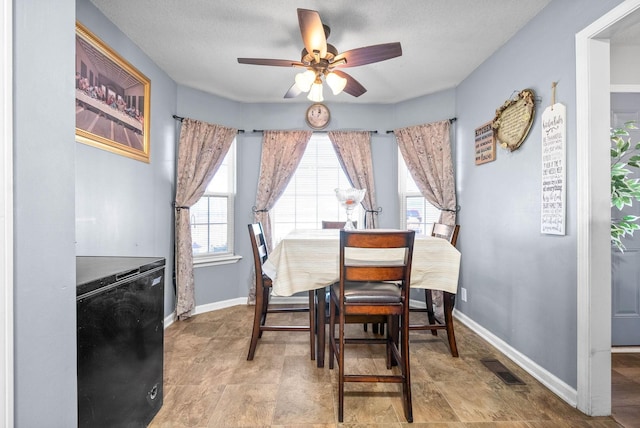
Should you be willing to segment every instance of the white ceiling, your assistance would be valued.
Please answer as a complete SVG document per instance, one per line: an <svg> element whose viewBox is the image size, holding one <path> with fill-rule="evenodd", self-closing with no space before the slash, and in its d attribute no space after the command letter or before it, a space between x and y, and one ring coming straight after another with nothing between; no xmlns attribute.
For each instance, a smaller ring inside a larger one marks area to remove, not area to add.
<svg viewBox="0 0 640 428"><path fill-rule="evenodd" d="M391 42L401 42L403 52L401 57L345 70L369 90L357 99L344 93L335 96L326 88L324 92L326 102L393 103L455 87L551 1L546 0L397 0L340 1L336 0L290 2L257 0L90 0L97 7L177 83L240 102L308 102L304 94L294 99L283 98L300 69L239 64L237 57L286 59L298 61L303 47L295 8L317 9L323 22L332 29L328 41L341 52L365 46Z"/></svg>

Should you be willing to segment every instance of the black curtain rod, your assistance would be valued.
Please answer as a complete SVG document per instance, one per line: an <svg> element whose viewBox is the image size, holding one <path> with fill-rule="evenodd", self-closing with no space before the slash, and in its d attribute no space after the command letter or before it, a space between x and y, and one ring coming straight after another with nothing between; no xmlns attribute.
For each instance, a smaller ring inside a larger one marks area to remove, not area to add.
<svg viewBox="0 0 640 428"><path fill-rule="evenodd" d="M186 118L175 115L172 115L172 116L175 120L179 120L181 122ZM239 129L238 128L237 133L245 133L245 130Z"/></svg>
<svg viewBox="0 0 640 428"><path fill-rule="evenodd" d="M454 117L449 119L449 123L453 123L454 122L458 119ZM392 130L387 130L386 133L389 134L395 132Z"/></svg>
<svg viewBox="0 0 640 428"><path fill-rule="evenodd" d="M182 122L185 118L176 115L172 115L173 118ZM255 129L251 132L256 133L261 133L265 131L263 130ZM454 117L455 118L450 118L449 121L451 123L455 122L458 119ZM236 131L239 133L245 133L245 130L240 129ZM378 132L377 130L374 130L370 131L366 131L377 134ZM395 132L392 130L387 130L386 132L387 134ZM325 133L329 131L327 131L313 131L319 133Z"/></svg>

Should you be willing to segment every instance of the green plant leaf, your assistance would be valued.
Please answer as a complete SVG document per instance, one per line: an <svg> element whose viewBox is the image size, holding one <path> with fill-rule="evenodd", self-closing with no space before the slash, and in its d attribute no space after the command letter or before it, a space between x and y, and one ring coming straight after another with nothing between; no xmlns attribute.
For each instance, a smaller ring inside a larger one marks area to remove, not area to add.
<svg viewBox="0 0 640 428"><path fill-rule="evenodd" d="M630 149L631 144L628 140L624 142L621 148L622 151L625 152Z"/></svg>
<svg viewBox="0 0 640 428"><path fill-rule="evenodd" d="M621 210L627 207L631 207L634 201L640 202L640 179L629 177L634 171L640 171L640 142L633 144L628 130L639 129L634 121L628 121L622 127L611 129L610 136L611 147L610 154L612 159L611 172L611 206ZM625 250L622 239L633 234L636 230L640 230L640 217L633 215L625 215L620 219L611 219L611 243L621 251ZM621 161L626 158L626 162Z"/></svg>

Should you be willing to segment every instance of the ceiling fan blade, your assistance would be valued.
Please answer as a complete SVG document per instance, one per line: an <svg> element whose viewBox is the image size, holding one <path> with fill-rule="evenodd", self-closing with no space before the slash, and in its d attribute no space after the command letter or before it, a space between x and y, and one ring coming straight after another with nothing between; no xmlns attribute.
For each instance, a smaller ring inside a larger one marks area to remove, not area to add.
<svg viewBox="0 0 640 428"><path fill-rule="evenodd" d="M303 42L307 52L311 54L315 51L319 51L319 58L325 58L327 51L327 45L325 33L321 19L317 11L305 9L297 9L299 24Z"/></svg>
<svg viewBox="0 0 640 428"><path fill-rule="evenodd" d="M345 58L347 63L336 65L336 67L341 67L341 68L358 66L378 62L397 57L402 55L402 50L400 42L389 43L369 46L346 51L336 56L332 62L335 63Z"/></svg>
<svg viewBox="0 0 640 428"><path fill-rule="evenodd" d="M339 76L347 79L347 83L343 91L344 92L355 97L358 97L363 94L368 90L363 86L354 78L350 75L339 70L332 71Z"/></svg>
<svg viewBox="0 0 640 428"><path fill-rule="evenodd" d="M295 83L289 88L289 89L285 95L284 94L284 98L294 98L301 94L302 92Z"/></svg>
<svg viewBox="0 0 640 428"><path fill-rule="evenodd" d="M237 61L242 64L262 65L269 66L292 67L304 67L304 64L298 61L277 59L271 59L249 58L238 58Z"/></svg>

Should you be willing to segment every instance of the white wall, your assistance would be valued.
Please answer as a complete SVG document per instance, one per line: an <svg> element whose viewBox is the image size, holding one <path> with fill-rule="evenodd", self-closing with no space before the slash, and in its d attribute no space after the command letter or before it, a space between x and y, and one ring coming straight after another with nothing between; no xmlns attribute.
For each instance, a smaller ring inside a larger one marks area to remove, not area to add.
<svg viewBox="0 0 640 428"><path fill-rule="evenodd" d="M611 83L617 85L640 85L640 45L624 45L612 44L610 53L611 57Z"/></svg>

